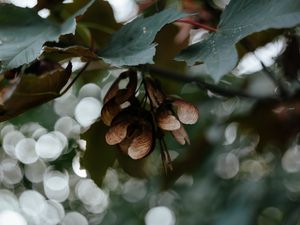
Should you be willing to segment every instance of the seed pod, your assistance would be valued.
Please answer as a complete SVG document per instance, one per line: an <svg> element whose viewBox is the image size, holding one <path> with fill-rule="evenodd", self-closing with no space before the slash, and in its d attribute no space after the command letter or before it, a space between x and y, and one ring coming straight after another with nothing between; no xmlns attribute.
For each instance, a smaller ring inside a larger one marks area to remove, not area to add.
<svg viewBox="0 0 300 225"><path fill-rule="evenodd" d="M174 115L172 115L172 112L168 110L163 111L159 112L157 116L157 120L158 126L162 129L167 131L171 131L179 129L181 125L180 123Z"/></svg>
<svg viewBox="0 0 300 225"><path fill-rule="evenodd" d="M127 129L130 124L128 121L123 121L121 122L116 124L112 126L111 127L107 133L106 133L105 137L106 141L109 145L113 145L118 144L124 140L126 138L127 134Z"/></svg>
<svg viewBox="0 0 300 225"><path fill-rule="evenodd" d="M174 106L177 110L177 115L179 120L184 124L195 124L197 121L199 117L199 112L197 108L192 104L186 101L179 99L177 99L172 102L172 106Z"/></svg>
<svg viewBox="0 0 300 225"><path fill-rule="evenodd" d="M144 80L145 84L145 88L149 96L151 102L154 107L157 108L165 101L166 97L166 96L163 92L159 82L158 81L153 79L149 77L145 77Z"/></svg>
<svg viewBox="0 0 300 225"><path fill-rule="evenodd" d="M137 85L137 73L134 71L129 70L120 74L118 78L115 81L107 92L103 100L104 104L106 103L113 98L117 96L118 96L118 101L120 102L124 101L123 102L127 101L130 97L134 95ZM125 88L120 88L120 82L125 80L128 79L128 82ZM121 94L117 94L121 91L119 90L123 90Z"/></svg>
<svg viewBox="0 0 300 225"><path fill-rule="evenodd" d="M179 129L171 131L172 135L179 144L184 145L187 143L187 144L191 144L190 143L189 137L186 131L182 125Z"/></svg>
<svg viewBox="0 0 300 225"><path fill-rule="evenodd" d="M112 145L117 144L122 152L127 155L133 159L138 159L142 158L146 156L153 150L155 141L154 138L154 132L151 115L146 111L142 109L132 106L127 108L121 112L113 119L111 127L106 134L106 142Z"/></svg>

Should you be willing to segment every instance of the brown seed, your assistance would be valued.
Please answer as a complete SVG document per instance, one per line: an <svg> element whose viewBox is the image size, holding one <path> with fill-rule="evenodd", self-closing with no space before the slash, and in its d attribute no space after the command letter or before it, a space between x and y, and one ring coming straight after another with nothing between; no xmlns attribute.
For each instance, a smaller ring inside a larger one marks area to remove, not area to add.
<svg viewBox="0 0 300 225"><path fill-rule="evenodd" d="M153 140L152 131L147 129L145 129L139 135L134 138L133 139L128 149L128 155L133 159L139 159L144 157L152 150L153 146Z"/></svg>
<svg viewBox="0 0 300 225"><path fill-rule="evenodd" d="M173 136L179 144L184 145L187 143L187 144L191 144L190 143L189 137L186 131L182 125L179 129L171 131Z"/></svg>
<svg viewBox="0 0 300 225"><path fill-rule="evenodd" d="M121 103L125 102L126 101L132 96L134 95L136 87L137 87L137 75L135 71L128 71L121 73L119 76L111 86L109 90L107 92L103 100L104 104L118 95L119 97L117 98L122 98L118 101L122 101ZM129 81L127 84L125 88L121 89L119 88L119 84L122 80L130 78L129 79ZM122 90L122 94L119 94L120 90Z"/></svg>
<svg viewBox="0 0 300 225"><path fill-rule="evenodd" d="M184 124L195 124L197 121L199 117L199 112L197 108L192 104L183 100L179 99L178 99L174 101L173 100L172 105L177 108L177 115L180 121Z"/></svg>
<svg viewBox="0 0 300 225"><path fill-rule="evenodd" d="M145 87L149 96L151 102L154 107L157 108L162 104L166 97L161 88L159 83L152 79L153 78L147 77L144 79L145 85Z"/></svg>
<svg viewBox="0 0 300 225"><path fill-rule="evenodd" d="M130 123L128 121L124 121L122 122L121 122L112 126L108 131L105 136L105 137L107 144L112 145L113 145L117 144L121 142L126 138L127 132L127 127L128 127Z"/></svg>
<svg viewBox="0 0 300 225"><path fill-rule="evenodd" d="M111 99L110 101L105 104L104 105L101 111L101 119L105 125L110 126L113 119L121 110L120 106L116 103L115 103L114 99Z"/></svg>
<svg viewBox="0 0 300 225"><path fill-rule="evenodd" d="M163 111L160 113L159 114L157 118L158 125L161 129L169 131L171 131L179 129L181 125L180 123L175 116L172 115L171 112L166 110L167 111Z"/></svg>

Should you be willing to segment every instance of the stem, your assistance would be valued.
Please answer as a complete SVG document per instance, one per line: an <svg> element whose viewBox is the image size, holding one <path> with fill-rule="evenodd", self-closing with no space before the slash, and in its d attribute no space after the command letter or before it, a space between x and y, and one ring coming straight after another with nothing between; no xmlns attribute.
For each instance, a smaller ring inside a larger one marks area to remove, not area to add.
<svg viewBox="0 0 300 225"><path fill-rule="evenodd" d="M179 73L175 71L172 71L164 69L154 66L148 65L146 68L150 73L159 74L166 78L168 78L179 82L190 83L196 83L200 89L208 90L216 94L226 97L237 97L235 96L253 99L274 99L274 97L262 97L249 94L240 90L234 90L223 87L210 83L207 82L198 77L193 76L186 74Z"/></svg>
<svg viewBox="0 0 300 225"><path fill-rule="evenodd" d="M190 24L198 28L201 28L212 32L216 32L217 30L217 29L204 24L199 23L190 19L180 19L175 22L180 22Z"/></svg>
<svg viewBox="0 0 300 225"><path fill-rule="evenodd" d="M62 92L59 96L63 96L72 86L80 76L86 69L89 65L90 63L91 62L87 62L76 75L72 81L70 83Z"/></svg>
<svg viewBox="0 0 300 225"><path fill-rule="evenodd" d="M289 96L288 92L280 81L280 80L276 78L275 74L267 67L255 52L255 48L250 41L246 38L240 42L244 48L248 51L252 52L255 57L260 63L262 67L264 72L268 77L277 87L280 93L280 97L284 99L285 98Z"/></svg>
<svg viewBox="0 0 300 225"><path fill-rule="evenodd" d="M272 70L269 69L263 62L255 53L254 51L253 53L254 55L260 63L262 67L264 72L269 78L277 87L280 93L281 98L286 98L288 96L288 92L280 81L279 78L278 80Z"/></svg>

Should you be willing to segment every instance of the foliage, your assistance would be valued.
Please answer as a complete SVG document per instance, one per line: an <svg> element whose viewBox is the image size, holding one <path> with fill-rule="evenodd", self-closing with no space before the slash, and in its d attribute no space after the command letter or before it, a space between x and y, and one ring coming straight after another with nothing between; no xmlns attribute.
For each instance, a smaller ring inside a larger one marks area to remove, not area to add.
<svg viewBox="0 0 300 225"><path fill-rule="evenodd" d="M216 32L212 34L203 42L192 45L181 53L177 58L186 61L191 65L199 61L204 63L207 73L211 75L215 81L219 81L221 77L232 70L236 65L238 58L234 45L239 41L250 34L272 28L286 28L296 26L300 21L300 3L292 0L283 2L266 0L260 1L242 0L244 1L231 1L222 15Z"/></svg>
<svg viewBox="0 0 300 225"><path fill-rule="evenodd" d="M31 62L38 57L45 42L50 41L57 41L60 36L65 34L74 33L76 28L76 24L75 17L83 14L86 10L94 1L90 1L87 5L83 7L65 21L63 23L59 23L42 18L38 16L36 11L31 9L23 9L7 4L2 4L0 10L1 15L0 24L1 29L0 36L1 41L0 52L1 52L0 57L2 65L2 70L12 69Z"/></svg>

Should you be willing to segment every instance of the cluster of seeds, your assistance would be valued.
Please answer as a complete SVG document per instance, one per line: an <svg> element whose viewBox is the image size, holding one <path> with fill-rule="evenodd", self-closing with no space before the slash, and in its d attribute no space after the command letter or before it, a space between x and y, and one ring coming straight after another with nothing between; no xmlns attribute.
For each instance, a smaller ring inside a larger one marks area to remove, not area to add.
<svg viewBox="0 0 300 225"><path fill-rule="evenodd" d="M104 98L103 103L104 104L101 113L101 118L104 123L110 127L105 137L106 141L109 145L118 145L119 149L133 159L140 159L148 155L154 149L156 138L159 141L162 152L162 158L165 166L170 166L170 159L164 139L164 131L170 131L177 142L182 145L190 143L189 136L184 128L183 124L194 124L197 122L199 115L198 109L193 105L184 100L174 97L166 95L161 87L159 81L148 76L141 77L141 83L137 91L138 83L138 77L135 71L130 70L120 74L120 75L111 86Z"/></svg>

